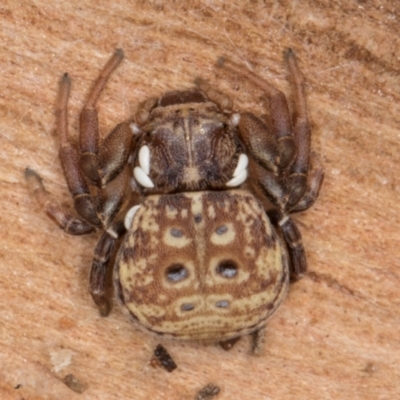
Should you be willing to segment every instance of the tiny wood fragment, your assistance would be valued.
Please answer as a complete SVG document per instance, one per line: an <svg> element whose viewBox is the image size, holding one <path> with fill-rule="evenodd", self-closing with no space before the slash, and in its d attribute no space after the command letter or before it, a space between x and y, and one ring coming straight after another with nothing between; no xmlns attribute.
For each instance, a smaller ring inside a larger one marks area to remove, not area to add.
<svg viewBox="0 0 400 400"><path fill-rule="evenodd" d="M151 361L151 365L155 365L154 361L155 361L160 365L161 365L169 372L171 372L177 368L176 364L165 348L160 344L159 344L154 351L154 356Z"/></svg>
<svg viewBox="0 0 400 400"><path fill-rule="evenodd" d="M83 393L87 388L87 385L79 380L72 374L69 374L64 377L63 381L69 388L75 392L79 393Z"/></svg>
<svg viewBox="0 0 400 400"><path fill-rule="evenodd" d="M216 385L212 384L214 383L209 383L198 392L195 397L195 400L208 400L213 398L219 394L221 389Z"/></svg>

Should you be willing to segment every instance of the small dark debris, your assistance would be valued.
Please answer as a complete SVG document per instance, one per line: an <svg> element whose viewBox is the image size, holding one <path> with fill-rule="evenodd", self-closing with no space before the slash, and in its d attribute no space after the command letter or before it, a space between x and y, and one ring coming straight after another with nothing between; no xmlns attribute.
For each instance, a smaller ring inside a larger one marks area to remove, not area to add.
<svg viewBox="0 0 400 400"><path fill-rule="evenodd" d="M20 389L22 386L22 384L18 384L13 388L16 389Z"/></svg>
<svg viewBox="0 0 400 400"><path fill-rule="evenodd" d="M198 392L195 397L195 400L207 400L211 399L219 394L221 389L217 386L211 383L209 383Z"/></svg>
<svg viewBox="0 0 400 400"><path fill-rule="evenodd" d="M368 362L365 367L364 370L364 372L367 372L369 374L373 374L377 369L374 363L370 362Z"/></svg>
<svg viewBox="0 0 400 400"><path fill-rule="evenodd" d="M64 377L63 381L69 388L75 392L79 393L83 393L87 388L87 385L84 383L80 381L72 374L69 374Z"/></svg>
<svg viewBox="0 0 400 400"><path fill-rule="evenodd" d="M154 362L156 361L160 364L169 372L171 372L177 368L176 364L165 348L160 344L159 344L154 351L155 360L153 357L150 362L152 366L158 365Z"/></svg>
<svg viewBox="0 0 400 400"><path fill-rule="evenodd" d="M238 337L228 340L219 342L219 344L225 351L229 351L240 339L240 337Z"/></svg>

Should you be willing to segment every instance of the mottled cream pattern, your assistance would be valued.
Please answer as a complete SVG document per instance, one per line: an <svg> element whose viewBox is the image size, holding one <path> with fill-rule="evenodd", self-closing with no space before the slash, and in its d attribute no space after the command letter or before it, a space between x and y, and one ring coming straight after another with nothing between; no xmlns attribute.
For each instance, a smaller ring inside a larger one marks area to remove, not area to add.
<svg viewBox="0 0 400 400"><path fill-rule="evenodd" d="M200 192L172 195L149 195L133 218L132 226L118 254L115 280L120 299L131 315L148 330L174 338L210 341L224 340L252 332L260 328L283 300L288 287L288 267L282 246L261 205L251 194L243 190L233 190L229 192Z"/></svg>

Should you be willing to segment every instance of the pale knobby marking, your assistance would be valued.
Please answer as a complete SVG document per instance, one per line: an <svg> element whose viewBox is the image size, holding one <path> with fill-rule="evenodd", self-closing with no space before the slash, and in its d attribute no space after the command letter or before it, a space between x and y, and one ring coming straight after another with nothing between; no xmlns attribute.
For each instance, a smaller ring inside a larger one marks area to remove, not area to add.
<svg viewBox="0 0 400 400"><path fill-rule="evenodd" d="M247 155L243 154L241 154L238 159L238 163L234 171L232 179L226 183L226 186L231 187L239 186L240 185L247 179L248 173L247 169L248 163L248 159Z"/></svg>
<svg viewBox="0 0 400 400"><path fill-rule="evenodd" d="M136 166L133 171L134 176L137 182L142 186L146 188L154 188L154 184L150 178L144 171L141 167L137 166Z"/></svg>
<svg viewBox="0 0 400 400"><path fill-rule="evenodd" d="M125 228L129 231L132 226L134 216L140 207L140 205L136 205L131 208L130 208L125 216L124 220L124 224Z"/></svg>
<svg viewBox="0 0 400 400"><path fill-rule="evenodd" d="M238 176L233 178L225 184L227 185L225 186L231 187L235 187L241 185L247 178L248 175L247 170L242 171Z"/></svg>
<svg viewBox="0 0 400 400"><path fill-rule="evenodd" d="M241 154L239 157L237 166L233 174L233 177L236 177L240 175L243 171L247 169L249 160L246 154Z"/></svg>
<svg viewBox="0 0 400 400"><path fill-rule="evenodd" d="M150 151L149 146L145 145L140 148L138 156L139 160L139 165L146 175L150 175Z"/></svg>

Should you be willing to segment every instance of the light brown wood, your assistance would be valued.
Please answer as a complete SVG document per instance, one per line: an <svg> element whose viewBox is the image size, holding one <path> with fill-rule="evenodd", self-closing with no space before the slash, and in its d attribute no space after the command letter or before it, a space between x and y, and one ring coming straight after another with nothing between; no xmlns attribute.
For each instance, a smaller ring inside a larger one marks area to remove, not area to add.
<svg viewBox="0 0 400 400"><path fill-rule="evenodd" d="M102 1L96 0L59 2L5 0L0 7L0 139L1 231L0 260L0 399L194 399L195 392L210 381L222 387L218 399L400 399L400 266L399 255L400 233L400 111L400 8L398 0L210 1ZM24 183L23 172L27 165L41 173L48 190L65 204L71 207L57 154L54 111L59 77L68 70L73 80L70 107L70 134L76 137L79 113L89 89L99 71L116 47L123 47L126 57L99 100L100 120L103 135L135 112L138 103L165 90L190 87L198 75L232 96L238 109L262 112L259 94L237 79L223 81L214 64L222 55L246 66L288 94L289 90L282 54L287 47L294 48L307 83L309 112L313 128L312 146L320 153L327 174L319 201L311 210L295 217L302 232L309 263L309 274L292 287L287 299L267 326L265 355L258 357L249 356L249 339L243 339L230 351L195 344L163 342L140 331L115 307L108 319L100 317L88 293L88 277L93 249L99 236L71 237L62 232L41 212ZM172 374L148 364L158 342L164 343L179 367ZM84 394L76 394L61 381L69 373L88 386Z"/></svg>

